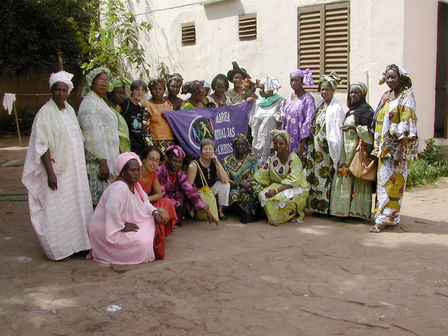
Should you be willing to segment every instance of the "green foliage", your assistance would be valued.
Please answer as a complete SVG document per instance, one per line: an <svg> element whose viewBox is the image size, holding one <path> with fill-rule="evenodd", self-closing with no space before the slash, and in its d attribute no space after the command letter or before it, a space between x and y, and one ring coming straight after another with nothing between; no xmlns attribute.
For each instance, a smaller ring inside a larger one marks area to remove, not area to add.
<svg viewBox="0 0 448 336"><path fill-rule="evenodd" d="M120 0L106 0L101 3L100 8L100 14L97 20L92 21L88 40L90 48L89 61L82 64L82 67L85 73L98 66L107 66L113 73L122 74L129 72L128 64L134 67L140 74L140 78L144 75L149 76L149 65L145 63L144 50L138 40L139 33L144 32L148 32L151 28L148 22L142 22L138 23L134 14L130 12Z"/></svg>
<svg viewBox="0 0 448 336"><path fill-rule="evenodd" d="M97 14L99 0L1 0L0 5L0 11L2 18L0 25L0 73L25 73L31 71L48 72L58 70L58 61L57 52L62 51L65 69L74 72L79 72L79 65L86 59L88 48L88 43L87 39L91 21Z"/></svg>
<svg viewBox="0 0 448 336"><path fill-rule="evenodd" d="M427 185L436 182L441 176L448 176L448 159L443 156L441 147L436 145L434 139L428 139L426 142L426 147L424 151L419 154L419 160L411 161L407 185L410 186Z"/></svg>

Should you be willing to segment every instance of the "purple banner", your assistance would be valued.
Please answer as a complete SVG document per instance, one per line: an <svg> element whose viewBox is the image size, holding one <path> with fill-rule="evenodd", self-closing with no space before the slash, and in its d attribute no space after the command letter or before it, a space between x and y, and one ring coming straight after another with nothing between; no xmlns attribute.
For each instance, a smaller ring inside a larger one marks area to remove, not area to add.
<svg viewBox="0 0 448 336"><path fill-rule="evenodd" d="M207 137L215 140L217 148L216 154L220 160L233 152L231 143L236 134L243 134L247 135L248 130L249 114L252 108L252 104L244 102L244 103L216 108L198 108L187 110L165 111L165 116L172 130L180 145L187 154L195 158L200 157L200 143L202 139Z"/></svg>

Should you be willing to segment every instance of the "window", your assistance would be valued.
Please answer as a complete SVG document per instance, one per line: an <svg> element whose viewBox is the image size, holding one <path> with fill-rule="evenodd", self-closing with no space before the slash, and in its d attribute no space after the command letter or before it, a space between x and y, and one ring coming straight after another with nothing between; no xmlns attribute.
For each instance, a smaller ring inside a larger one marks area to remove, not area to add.
<svg viewBox="0 0 448 336"><path fill-rule="evenodd" d="M257 38L257 27L256 14L247 14L239 16L239 39L242 40L252 40Z"/></svg>
<svg viewBox="0 0 448 336"><path fill-rule="evenodd" d="M194 22L190 23L184 23L180 26L182 26L182 45L194 45L196 42L196 33L195 26Z"/></svg>
<svg viewBox="0 0 448 336"><path fill-rule="evenodd" d="M315 83L311 88L317 91L317 84L320 77L324 74L328 74L332 71L336 71L342 79L340 87L348 87L349 75L349 6L347 1L342 2L299 8L298 17L298 67L302 69L309 68L313 73L313 79Z"/></svg>

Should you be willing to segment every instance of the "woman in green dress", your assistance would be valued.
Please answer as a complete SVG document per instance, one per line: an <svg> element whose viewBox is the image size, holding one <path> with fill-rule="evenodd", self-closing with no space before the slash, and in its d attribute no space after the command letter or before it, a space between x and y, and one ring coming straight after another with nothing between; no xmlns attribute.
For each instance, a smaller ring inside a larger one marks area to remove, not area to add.
<svg viewBox="0 0 448 336"><path fill-rule="evenodd" d="M365 145L372 145L373 141L369 129L372 123L374 111L366 101L367 88L365 84L360 82L351 85L347 98L347 105L349 108L342 128L343 134L343 144L337 170L334 174L331 191L330 212L332 215L344 217L359 217L367 220L371 216L372 196L372 183L355 177L350 173L349 168L351 162L356 152L357 145L360 138Z"/></svg>
<svg viewBox="0 0 448 336"><path fill-rule="evenodd" d="M289 152L290 140L289 134L283 130L274 130L269 133L273 135L274 153L270 156L265 164L256 172L255 177L256 182L260 184L262 188L258 195L261 206L263 206L270 225L277 225L294 219L298 222L302 221L305 215L303 211L306 205L306 201L308 196L309 187L302 169L302 163L297 154L293 152Z"/></svg>
<svg viewBox="0 0 448 336"><path fill-rule="evenodd" d="M233 138L232 145L234 153L225 157L222 163L223 166L229 176L230 188L229 201L229 205L232 211L239 212L240 205L245 204L253 204L257 199L257 193L259 186L255 181L254 176L256 169L257 161L254 155L249 152L249 142L246 136L241 133Z"/></svg>
<svg viewBox="0 0 448 336"><path fill-rule="evenodd" d="M341 127L345 118L345 114L340 104L334 97L334 93L341 80L335 72L329 74L321 77L318 87L323 99L317 105L316 114L311 134L308 140L308 150L305 163L307 175L307 179L310 184L310 191L307 203L308 208L319 214L328 215L330 206L330 194L333 175L338 163L341 151L342 143L342 132Z"/></svg>

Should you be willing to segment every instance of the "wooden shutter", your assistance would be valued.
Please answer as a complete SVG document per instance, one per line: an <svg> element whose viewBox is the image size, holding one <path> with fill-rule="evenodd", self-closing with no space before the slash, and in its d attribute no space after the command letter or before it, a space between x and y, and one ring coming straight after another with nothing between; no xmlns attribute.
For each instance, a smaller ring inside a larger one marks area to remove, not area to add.
<svg viewBox="0 0 448 336"><path fill-rule="evenodd" d="M249 40L256 39L257 37L257 25L256 14L247 14L239 16L239 39L242 40Z"/></svg>
<svg viewBox="0 0 448 336"><path fill-rule="evenodd" d="M302 69L309 68L313 73L313 79L315 83L310 89L317 90L317 84L320 77L324 74L328 74L332 71L336 71L342 79L340 87L347 87L349 70L348 64L349 46L349 9L348 2L341 2L330 4L305 7L299 8L298 23L298 67Z"/></svg>
<svg viewBox="0 0 448 336"><path fill-rule="evenodd" d="M182 25L182 45L191 45L195 44L196 40L196 34L195 27L194 23L185 23L183 24Z"/></svg>

